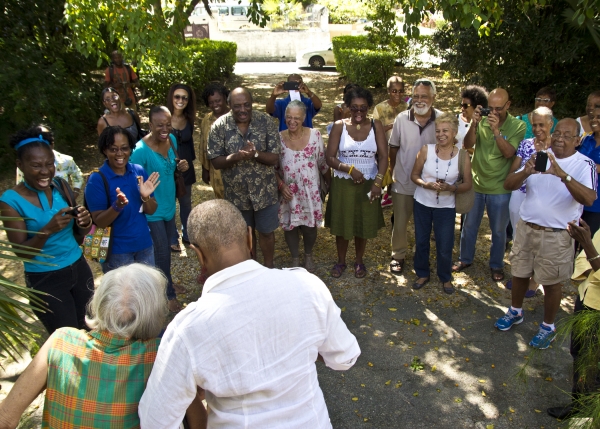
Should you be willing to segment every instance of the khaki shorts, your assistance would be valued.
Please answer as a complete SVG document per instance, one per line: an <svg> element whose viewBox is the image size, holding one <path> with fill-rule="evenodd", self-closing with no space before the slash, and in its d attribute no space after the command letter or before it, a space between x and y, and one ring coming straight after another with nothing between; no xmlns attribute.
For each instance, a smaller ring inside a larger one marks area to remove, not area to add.
<svg viewBox="0 0 600 429"><path fill-rule="evenodd" d="M573 240L566 230L553 231L533 229L520 218L517 228L513 246L509 256L513 277L526 278L533 277L538 284L545 285L551 285L564 282L571 277L573 270L574 247Z"/></svg>

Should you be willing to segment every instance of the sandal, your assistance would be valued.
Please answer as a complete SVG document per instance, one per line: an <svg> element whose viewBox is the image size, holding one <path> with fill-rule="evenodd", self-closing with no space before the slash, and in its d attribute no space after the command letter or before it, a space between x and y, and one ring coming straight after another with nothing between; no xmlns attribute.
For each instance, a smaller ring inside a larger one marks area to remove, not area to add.
<svg viewBox="0 0 600 429"><path fill-rule="evenodd" d="M333 278L339 278L347 268L347 265L345 264L336 263L331 270L330 273Z"/></svg>
<svg viewBox="0 0 600 429"><path fill-rule="evenodd" d="M455 272L459 272L464 270L472 265L473 264L466 264L461 261L457 261L452 267L452 271Z"/></svg>
<svg viewBox="0 0 600 429"><path fill-rule="evenodd" d="M397 260L393 258L392 259L390 263L390 272L395 275L401 275L403 271L404 261L404 259L400 260Z"/></svg>
<svg viewBox="0 0 600 429"><path fill-rule="evenodd" d="M455 291L453 284L450 282L448 282L450 286L448 287L444 286L445 283L442 284L443 291L447 294L453 294Z"/></svg>
<svg viewBox="0 0 600 429"><path fill-rule="evenodd" d="M357 278L364 278L367 274L366 266L363 264L356 263L354 264L355 276Z"/></svg>
<svg viewBox="0 0 600 429"><path fill-rule="evenodd" d="M412 288L415 290L421 289L423 287L430 281L430 277L426 277L428 278L419 278L413 283ZM424 279L425 280L421 283L420 283L417 281L422 279Z"/></svg>
<svg viewBox="0 0 600 429"><path fill-rule="evenodd" d="M182 252L181 248L179 244L173 244L175 245L171 245L170 248L171 252L180 253Z"/></svg>
<svg viewBox="0 0 600 429"><path fill-rule="evenodd" d="M491 268L490 267L492 280L496 282L501 281L504 279L504 273L502 268Z"/></svg>

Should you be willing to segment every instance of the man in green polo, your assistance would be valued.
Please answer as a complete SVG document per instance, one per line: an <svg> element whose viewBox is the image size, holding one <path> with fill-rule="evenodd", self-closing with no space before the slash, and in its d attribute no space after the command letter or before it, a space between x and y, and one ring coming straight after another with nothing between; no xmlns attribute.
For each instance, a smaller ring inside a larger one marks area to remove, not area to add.
<svg viewBox="0 0 600 429"><path fill-rule="evenodd" d="M466 215L461 236L459 261L453 266L453 271L460 271L468 267L473 263L478 232L484 210L487 210L492 237L489 264L493 281L503 281L504 256L506 241L506 228L509 221L509 211L510 191L506 190L503 185L508 173L519 143L523 140L526 130L525 123L509 114L510 101L507 91L499 87L490 93L488 98L489 116L482 116L482 106L477 106L473 115L472 124L464 139L464 149L475 148L472 161L473 186L475 193L475 203L470 212Z"/></svg>

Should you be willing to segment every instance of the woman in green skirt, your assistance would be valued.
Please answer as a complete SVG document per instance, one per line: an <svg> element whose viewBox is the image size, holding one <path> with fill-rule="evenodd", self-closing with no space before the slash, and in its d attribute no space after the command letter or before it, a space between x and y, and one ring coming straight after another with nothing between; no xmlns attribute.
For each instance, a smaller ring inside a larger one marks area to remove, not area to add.
<svg viewBox="0 0 600 429"><path fill-rule="evenodd" d="M349 241L354 236L356 253L354 268L355 277L364 278L367 272L363 260L367 239L376 237L378 229L385 226L380 201L382 179L388 165L388 150L383 127L379 120L368 119L367 112L373 104L372 94L364 88L356 87L344 94L344 102L351 112L350 118L336 121L331 131L326 153L327 163L334 171L325 217L325 224L336 237L338 260L331 270L332 277L339 278L346 269L346 257Z"/></svg>

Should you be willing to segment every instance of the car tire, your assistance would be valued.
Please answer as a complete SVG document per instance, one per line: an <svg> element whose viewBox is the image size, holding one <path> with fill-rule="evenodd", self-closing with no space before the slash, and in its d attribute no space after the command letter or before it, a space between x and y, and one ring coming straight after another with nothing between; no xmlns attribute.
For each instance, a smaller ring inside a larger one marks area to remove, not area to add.
<svg viewBox="0 0 600 429"><path fill-rule="evenodd" d="M325 63L324 59L320 56L314 56L309 59L309 66L313 69L320 69L324 67Z"/></svg>

